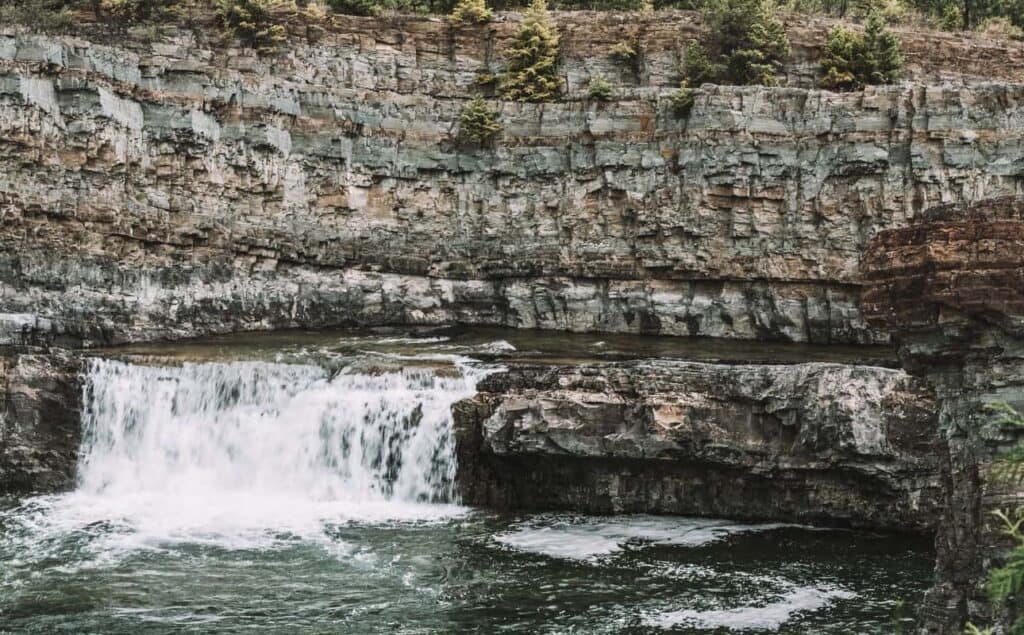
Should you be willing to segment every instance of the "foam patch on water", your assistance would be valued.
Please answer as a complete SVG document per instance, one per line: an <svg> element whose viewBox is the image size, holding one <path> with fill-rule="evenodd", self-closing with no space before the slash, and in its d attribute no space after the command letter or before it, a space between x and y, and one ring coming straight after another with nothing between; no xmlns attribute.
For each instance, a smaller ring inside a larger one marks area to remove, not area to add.
<svg viewBox="0 0 1024 635"><path fill-rule="evenodd" d="M855 593L833 586L811 587L802 586L791 588L766 604L707 610L684 609L651 613L644 616L643 622L646 626L667 630L682 626L703 629L727 629L735 631L777 631L794 617L826 608L837 601L853 599L857 597Z"/></svg>
<svg viewBox="0 0 1024 635"><path fill-rule="evenodd" d="M573 560L591 560L619 552L634 544L654 544L699 547L716 542L737 534L764 531L797 526L777 523L757 524L739 524L727 521L716 520L646 516L624 516L612 518L558 518L550 516L540 516L515 526L512 530L495 536L498 543L520 551Z"/></svg>

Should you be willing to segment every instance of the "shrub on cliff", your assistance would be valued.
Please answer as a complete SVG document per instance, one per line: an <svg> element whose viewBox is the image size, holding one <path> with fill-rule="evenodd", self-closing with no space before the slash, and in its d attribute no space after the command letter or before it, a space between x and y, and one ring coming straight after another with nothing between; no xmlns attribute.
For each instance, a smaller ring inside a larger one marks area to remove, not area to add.
<svg viewBox="0 0 1024 635"><path fill-rule="evenodd" d="M381 11L381 5L375 0L327 0L327 4L335 12L347 15L366 16L377 16Z"/></svg>
<svg viewBox="0 0 1024 635"><path fill-rule="evenodd" d="M636 48L633 44L625 41L620 41L613 46L610 51L610 57L617 62L624 64L631 65L634 63L638 55Z"/></svg>
<svg viewBox="0 0 1024 635"><path fill-rule="evenodd" d="M492 19L493 15L492 11L487 7L485 0L460 0L451 14L452 21L457 24L484 24L488 22Z"/></svg>
<svg viewBox="0 0 1024 635"><path fill-rule="evenodd" d="M684 86L696 86L706 82L746 85L752 84L771 85L776 84L776 74L789 54L790 46L783 25L775 16L767 0L713 0L704 11L707 33L700 44L688 47L684 64Z"/></svg>
<svg viewBox="0 0 1024 635"><path fill-rule="evenodd" d="M275 50L285 40L286 34L284 27L276 23L273 12L279 5L279 0L217 0L216 9L218 19L222 27L248 45L262 52Z"/></svg>
<svg viewBox="0 0 1024 635"><path fill-rule="evenodd" d="M557 74L557 62L559 39L556 29L550 18L545 0L532 0L523 23L506 53L508 60L507 68L501 81L501 92L506 99L518 101L535 102L551 101L558 92L560 80Z"/></svg>
<svg viewBox="0 0 1024 635"><path fill-rule="evenodd" d="M460 115L460 123L457 139L463 145L473 144L478 145L486 145L493 141L502 130L502 126L497 120L497 113L481 96L477 96L464 107Z"/></svg>
<svg viewBox="0 0 1024 635"><path fill-rule="evenodd" d="M680 119L684 119L688 117L695 103L695 95L693 89L683 86L672 93L669 97L669 102L674 116Z"/></svg>
<svg viewBox="0 0 1024 635"><path fill-rule="evenodd" d="M863 35L840 26L834 27L829 33L822 61L824 76L820 83L823 87L840 90L855 90L867 85L888 84L896 80L902 67L899 39L884 27L881 17L876 14L869 19Z"/></svg>
<svg viewBox="0 0 1024 635"><path fill-rule="evenodd" d="M603 74L596 74L589 79L588 92L588 97L590 100L606 102L611 100L613 95L613 88L609 82Z"/></svg>
<svg viewBox="0 0 1024 635"><path fill-rule="evenodd" d="M54 32L67 31L75 27L76 21L68 2L64 0L24 0L19 2L0 2L0 24L19 24L28 25L37 30L45 32Z"/></svg>
<svg viewBox="0 0 1024 635"><path fill-rule="evenodd" d="M123 24L143 22L168 16L178 3L177 0L102 0L100 6L107 16Z"/></svg>

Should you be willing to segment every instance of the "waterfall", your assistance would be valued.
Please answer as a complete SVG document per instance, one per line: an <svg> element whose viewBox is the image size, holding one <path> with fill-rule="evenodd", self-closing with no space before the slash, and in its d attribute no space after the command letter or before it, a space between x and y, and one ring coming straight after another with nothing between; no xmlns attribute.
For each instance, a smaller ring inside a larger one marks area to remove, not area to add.
<svg viewBox="0 0 1024 635"><path fill-rule="evenodd" d="M153 366L103 359L91 360L84 390L83 435L76 497L112 511L141 533L165 538L183 534L233 535L249 529L292 531L306 535L313 525L356 518L422 516L423 509L454 502L455 465L451 405L472 395L483 371L459 365L453 369L416 366L388 372L331 371L317 366L246 361Z"/></svg>

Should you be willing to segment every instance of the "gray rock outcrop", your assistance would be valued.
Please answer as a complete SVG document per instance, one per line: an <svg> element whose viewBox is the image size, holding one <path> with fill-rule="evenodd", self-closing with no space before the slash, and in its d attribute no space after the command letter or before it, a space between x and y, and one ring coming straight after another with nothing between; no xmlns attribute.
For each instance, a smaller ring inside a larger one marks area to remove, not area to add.
<svg viewBox="0 0 1024 635"><path fill-rule="evenodd" d="M839 343L884 342L888 336L866 325L859 310L858 258L867 240L879 230L903 225L914 212L937 203L1019 192L1024 161L1024 89L1019 84L978 82L986 55L998 48L1007 74L1022 64L1020 45L947 38L948 55L929 54L926 38L907 38L908 79L918 82L841 95L807 88L826 25L810 22L792 30L796 53L781 88L705 86L687 120L675 119L667 105L679 52L697 32L692 13L631 20L588 14L562 14L564 99L550 104L497 103L504 130L494 149L465 149L453 144L459 113L481 69L500 71L502 44L515 26L512 15L483 30L451 29L444 20L338 20L315 40L294 38L280 57L260 58L195 32L174 31L155 41L100 36L53 37L6 30L0 38L0 321L20 323L32 338L92 344L184 337L239 330L360 324L477 324L556 329ZM583 77L602 68L615 81L615 99L606 105L586 101ZM605 53L616 41L636 37L642 50L643 72L616 66Z"/></svg>
<svg viewBox="0 0 1024 635"><path fill-rule="evenodd" d="M728 365L663 361L582 365L575 367L517 367L483 381L478 396L455 405L461 492L466 502L510 508L583 510L602 513L621 512L667 513L806 522L925 531L933 528L940 507L933 403L929 391L902 371L866 366L820 363L785 365Z"/></svg>

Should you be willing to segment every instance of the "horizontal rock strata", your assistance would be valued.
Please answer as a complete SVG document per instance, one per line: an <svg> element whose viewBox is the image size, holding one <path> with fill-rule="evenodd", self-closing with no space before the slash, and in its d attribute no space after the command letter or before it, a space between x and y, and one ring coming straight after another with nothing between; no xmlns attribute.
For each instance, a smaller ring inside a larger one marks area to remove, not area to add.
<svg viewBox="0 0 1024 635"><path fill-rule="evenodd" d="M517 509L567 509L597 512L644 512L720 516L918 530L932 529L938 513L937 454L931 393L903 372L875 367L816 363L789 365L725 365L661 361L558 367L517 367L484 380L478 396L455 406L460 471L459 486L465 502Z"/></svg>
<svg viewBox="0 0 1024 635"><path fill-rule="evenodd" d="M942 475L942 516L938 523L936 581L924 600L922 633L961 634L967 621L1012 632L1009 627L1024 611L1019 599L1016 606L992 606L986 588L989 567L997 566L1010 546L991 515L995 510L1015 510L1024 494L1019 483L1008 482L993 475L993 457L1024 440L1021 430L999 425L985 404L1009 404L1024 413L1024 227L1024 200L1005 198L968 205L943 206L921 214L910 226L881 233L870 242L864 256L864 312L874 324L893 331L903 365L935 388L941 451L938 457Z"/></svg>
<svg viewBox="0 0 1024 635"><path fill-rule="evenodd" d="M903 225L914 212L936 203L1019 192L1024 158L1021 85L977 83L974 54L998 48L1009 69L1020 62L1021 46L963 39L946 43L964 56L926 57L923 41L908 39L909 79L944 84L907 84L841 95L807 88L806 72L828 24L812 22L793 31L796 52L783 88L703 87L687 120L675 119L668 104L679 52L697 31L691 14L641 22L563 15L565 97L555 104L497 103L504 130L494 148L463 148L453 143L459 112L481 69L500 72L502 43L515 26L511 17L484 31L452 30L439 20L339 20L316 40L292 39L281 56L261 58L195 33L173 30L156 40L40 36L12 31L0 34L0 320L0 336L97 344L291 326L464 323L577 330L848 343L884 342L887 336L865 324L859 309L858 255L877 231ZM597 52L634 35L644 51L642 70L619 68ZM608 71L617 91L611 103L585 101L584 79L600 68Z"/></svg>

